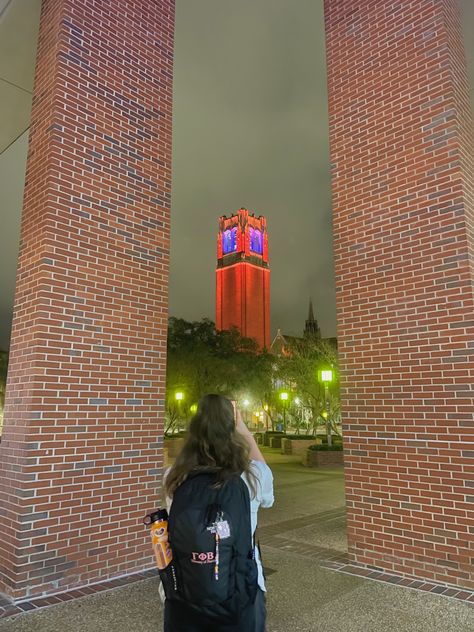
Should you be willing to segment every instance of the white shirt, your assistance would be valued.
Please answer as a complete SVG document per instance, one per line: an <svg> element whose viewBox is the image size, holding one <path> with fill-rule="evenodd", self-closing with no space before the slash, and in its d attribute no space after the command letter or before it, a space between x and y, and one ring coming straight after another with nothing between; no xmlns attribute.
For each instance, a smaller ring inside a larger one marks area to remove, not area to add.
<svg viewBox="0 0 474 632"><path fill-rule="evenodd" d="M244 472L241 476L249 488L251 503L251 526L252 540L257 526L257 515L259 507L268 508L272 506L274 502L273 483L273 475L271 470L265 462L261 461L251 460L251 467L256 476L258 482L257 487L257 493L255 498L252 498L252 492ZM255 553L258 570L258 584L262 591L266 591L262 567L258 547L256 547Z"/></svg>

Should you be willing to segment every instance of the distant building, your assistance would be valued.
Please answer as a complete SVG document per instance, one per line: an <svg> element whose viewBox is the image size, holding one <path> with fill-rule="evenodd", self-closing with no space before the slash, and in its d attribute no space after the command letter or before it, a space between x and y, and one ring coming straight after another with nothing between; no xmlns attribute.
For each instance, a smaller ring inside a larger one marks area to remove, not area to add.
<svg viewBox="0 0 474 632"><path fill-rule="evenodd" d="M288 349L291 345L291 343L302 341L306 338L313 338L319 340L325 340L337 348L337 338L333 337L322 339L319 325L317 320L315 319L312 301L310 298L308 316L305 322L305 325L302 337L295 336L281 333L283 332L279 328L270 346L271 353L278 356L285 355L288 353Z"/></svg>
<svg viewBox="0 0 474 632"><path fill-rule="evenodd" d="M216 292L216 329L225 330L235 326L244 337L254 338L261 348L270 348L270 273L268 253L268 236L266 218L262 216L257 217L243 207L230 217L223 216L219 217L219 228L217 245Z"/></svg>

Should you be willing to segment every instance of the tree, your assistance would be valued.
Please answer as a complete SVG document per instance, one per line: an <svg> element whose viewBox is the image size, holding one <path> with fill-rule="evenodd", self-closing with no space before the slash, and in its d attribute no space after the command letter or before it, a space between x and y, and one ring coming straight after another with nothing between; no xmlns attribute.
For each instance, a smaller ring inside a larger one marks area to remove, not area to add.
<svg viewBox="0 0 474 632"><path fill-rule="evenodd" d="M303 407L309 409L311 418L311 432L315 435L318 425L327 423L322 413L327 413L332 427L332 431L339 434L338 426L339 418L339 399L338 364L337 351L334 345L327 341L319 338L309 336L301 339L291 339L286 348L286 353L278 358L276 372L276 376L279 384L285 384L292 392L297 393ZM325 410L326 404L324 394L324 388L318 380L317 371L323 366L331 366L336 378L329 387L330 397L330 410ZM290 408L290 412L294 417L296 411ZM297 428L300 422L296 421Z"/></svg>
<svg viewBox="0 0 474 632"><path fill-rule="evenodd" d="M263 402L267 392L271 391L270 367L270 355L260 351L256 342L252 339L242 337L236 328L226 331L217 331L213 322L205 318L200 321L190 322L177 318L169 318L166 407L167 415L165 429L168 433L177 428L182 420L175 398L176 391L181 391L184 396L181 413L188 418L190 406L196 403L204 395L211 392L237 399L245 392L249 392Z"/></svg>

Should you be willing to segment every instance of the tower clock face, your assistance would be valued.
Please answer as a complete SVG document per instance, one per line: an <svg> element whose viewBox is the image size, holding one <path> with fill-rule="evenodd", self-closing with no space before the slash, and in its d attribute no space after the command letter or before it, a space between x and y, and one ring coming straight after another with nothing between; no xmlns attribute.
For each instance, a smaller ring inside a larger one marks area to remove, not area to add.
<svg viewBox="0 0 474 632"><path fill-rule="evenodd" d="M233 252L237 250L237 227L233 227L232 229L225 230L222 235L222 248L223 254L228 254Z"/></svg>
<svg viewBox="0 0 474 632"><path fill-rule="evenodd" d="M255 253L261 255L263 252L263 236L261 231L257 229L250 228L250 250Z"/></svg>

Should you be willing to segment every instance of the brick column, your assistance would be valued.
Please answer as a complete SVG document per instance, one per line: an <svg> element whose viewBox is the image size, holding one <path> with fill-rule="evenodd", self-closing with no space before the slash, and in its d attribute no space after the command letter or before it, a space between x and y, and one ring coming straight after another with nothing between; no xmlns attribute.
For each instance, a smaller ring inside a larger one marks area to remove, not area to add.
<svg viewBox="0 0 474 632"><path fill-rule="evenodd" d="M0 589L15 598L57 591L139 570L152 565L148 536L140 521L146 510L155 507L162 463L162 426L166 346L170 192L171 100L174 0L43 0L26 182L4 433L0 449Z"/></svg>
<svg viewBox="0 0 474 632"><path fill-rule="evenodd" d="M473 193L472 126L459 14L456 0L412 0L406 3L389 0L325 0L339 345L342 370L349 547L353 561L401 574L474 589L472 555L473 533L473 353L474 329L473 272Z"/></svg>

